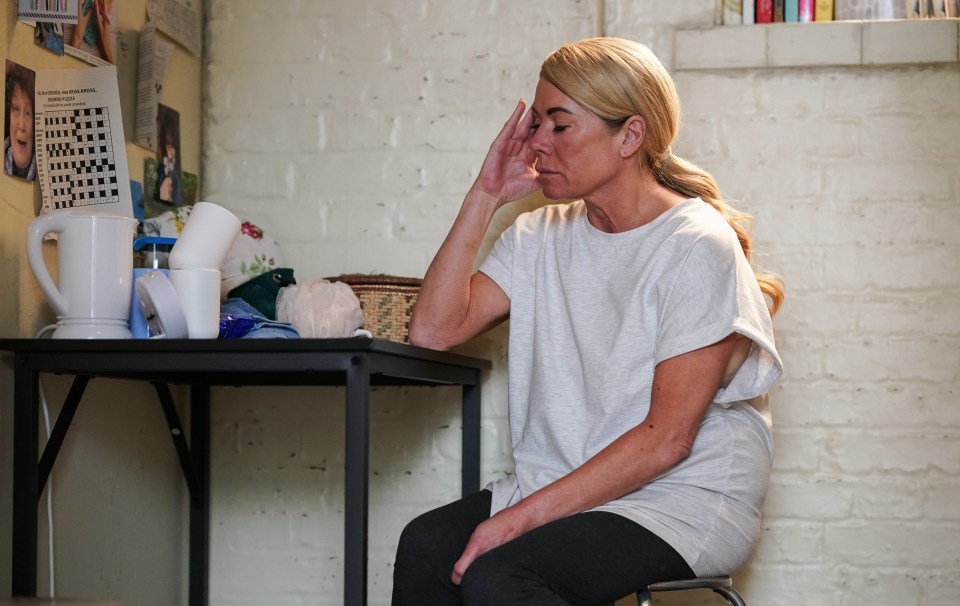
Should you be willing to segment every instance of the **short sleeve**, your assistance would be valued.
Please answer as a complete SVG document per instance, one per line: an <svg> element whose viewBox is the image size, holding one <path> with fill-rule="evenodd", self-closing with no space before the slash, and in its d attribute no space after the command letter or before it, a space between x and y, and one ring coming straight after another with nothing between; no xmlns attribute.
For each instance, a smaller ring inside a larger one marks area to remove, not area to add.
<svg viewBox="0 0 960 606"><path fill-rule="evenodd" d="M516 236L516 224L515 223L501 234L494 244L487 256L480 265L478 271L485 274L497 284L510 299L511 297L511 278L512 274L514 241Z"/></svg>
<svg viewBox="0 0 960 606"><path fill-rule="evenodd" d="M750 354L729 384L718 391L715 402L725 403L749 399L761 395L776 383L782 375L782 364L775 348L770 315L753 271L731 229L720 232L709 232L699 237L693 242L676 273L674 282L665 288L656 344L655 363L713 344L735 332L745 335L753 341Z"/></svg>

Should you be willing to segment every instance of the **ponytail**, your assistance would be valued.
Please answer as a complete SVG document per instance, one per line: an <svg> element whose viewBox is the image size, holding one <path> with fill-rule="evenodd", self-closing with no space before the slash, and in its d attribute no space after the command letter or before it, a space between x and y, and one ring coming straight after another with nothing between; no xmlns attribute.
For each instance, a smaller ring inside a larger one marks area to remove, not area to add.
<svg viewBox="0 0 960 606"><path fill-rule="evenodd" d="M699 198L712 207L723 216L734 231L746 258L752 265L752 253L751 234L753 223L753 216L737 210L723 200L716 182L710 174L692 163L672 154L669 148L661 157L647 160L658 183L688 198ZM785 296L783 283L780 277L774 274L757 272L755 276L762 293L766 296L771 316L775 315L781 306Z"/></svg>

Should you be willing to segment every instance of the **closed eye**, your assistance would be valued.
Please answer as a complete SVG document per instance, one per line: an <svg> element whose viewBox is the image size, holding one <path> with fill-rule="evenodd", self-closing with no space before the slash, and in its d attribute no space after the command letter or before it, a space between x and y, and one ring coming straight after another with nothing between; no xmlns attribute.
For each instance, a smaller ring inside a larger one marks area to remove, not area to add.
<svg viewBox="0 0 960 606"><path fill-rule="evenodd" d="M557 124L552 128L552 132L557 134L562 133L570 127L567 125L561 125ZM539 123L535 123L530 126L530 130L534 131L538 130L541 125Z"/></svg>

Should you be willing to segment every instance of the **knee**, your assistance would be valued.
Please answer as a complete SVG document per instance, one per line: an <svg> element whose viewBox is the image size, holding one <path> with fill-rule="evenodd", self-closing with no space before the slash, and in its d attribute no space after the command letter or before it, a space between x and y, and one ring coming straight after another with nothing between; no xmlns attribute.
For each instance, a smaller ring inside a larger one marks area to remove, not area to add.
<svg viewBox="0 0 960 606"><path fill-rule="evenodd" d="M463 575L460 588L464 606L492 604L505 604L510 602L506 600L507 596L515 596L522 595L520 588L528 584L530 580L523 570L509 563L486 554L473 562Z"/></svg>
<svg viewBox="0 0 960 606"><path fill-rule="evenodd" d="M397 562L406 561L410 558L419 559L424 555L431 553L435 538L433 537L430 524L425 522L424 516L420 516L407 524L400 535L397 551Z"/></svg>
<svg viewBox="0 0 960 606"><path fill-rule="evenodd" d="M495 583L495 579L491 578L489 568L483 565L480 560L475 560L465 572L461 580L460 589L462 602L466 606L485 604L493 604L497 603L490 594Z"/></svg>

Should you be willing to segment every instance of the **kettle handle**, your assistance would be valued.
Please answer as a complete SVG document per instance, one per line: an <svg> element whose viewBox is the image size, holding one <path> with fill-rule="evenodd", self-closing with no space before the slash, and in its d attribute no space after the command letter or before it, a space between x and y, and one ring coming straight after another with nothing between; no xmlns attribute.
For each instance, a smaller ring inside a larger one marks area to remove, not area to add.
<svg viewBox="0 0 960 606"><path fill-rule="evenodd" d="M41 215L34 219L29 226L26 240L28 262L39 286L46 296L57 313L61 317L67 315L67 302L51 278L42 254L42 243L45 236L50 233L61 234L66 228L66 223L69 213L59 212L50 212Z"/></svg>

